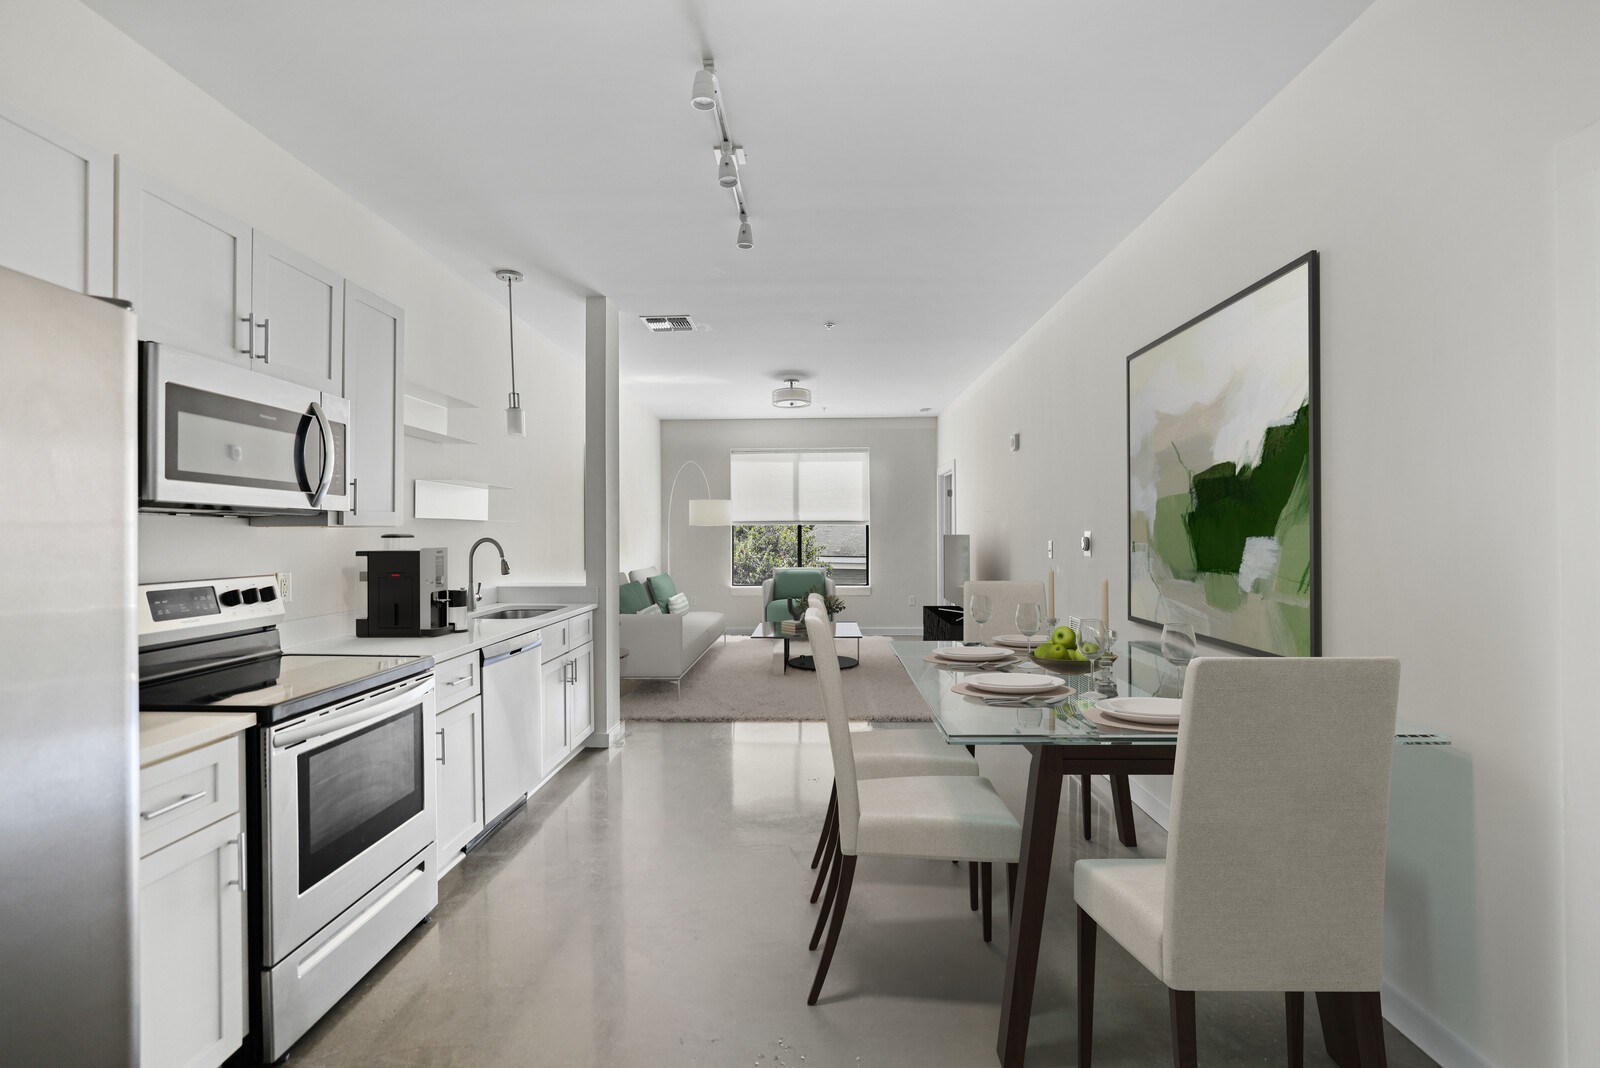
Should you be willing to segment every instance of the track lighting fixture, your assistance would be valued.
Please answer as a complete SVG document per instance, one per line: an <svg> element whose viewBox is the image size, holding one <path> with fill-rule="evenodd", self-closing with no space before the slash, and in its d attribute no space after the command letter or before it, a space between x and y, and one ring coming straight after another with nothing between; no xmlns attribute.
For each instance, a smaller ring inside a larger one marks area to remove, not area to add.
<svg viewBox="0 0 1600 1068"><path fill-rule="evenodd" d="M716 84L713 70L708 64L695 74L692 87L691 104L696 110L711 111L716 108Z"/></svg>
<svg viewBox="0 0 1600 1068"><path fill-rule="evenodd" d="M732 146L725 142L721 147L718 168L718 183L724 188L732 189L739 185L739 175Z"/></svg>
<svg viewBox="0 0 1600 1068"><path fill-rule="evenodd" d="M741 212L740 218L741 220L736 241L737 247L741 249L749 249L753 247L753 235L751 227L745 214Z"/></svg>
<svg viewBox="0 0 1600 1068"><path fill-rule="evenodd" d="M512 285L523 280L523 273L510 269L500 269L495 272L496 278L506 283L508 294L508 330L510 345L511 377L511 390L508 396L508 405L505 411L507 435L526 437L526 413L520 404L520 394L516 391L515 374L514 329L514 315L512 305Z"/></svg>

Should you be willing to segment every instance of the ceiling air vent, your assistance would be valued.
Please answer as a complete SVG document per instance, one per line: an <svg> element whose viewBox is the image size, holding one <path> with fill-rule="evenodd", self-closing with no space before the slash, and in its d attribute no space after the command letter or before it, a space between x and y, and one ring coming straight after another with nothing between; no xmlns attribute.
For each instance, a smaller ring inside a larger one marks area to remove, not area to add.
<svg viewBox="0 0 1600 1068"><path fill-rule="evenodd" d="M663 315L661 316L641 316L642 321L652 332L666 332L693 331L695 326L690 316L684 315Z"/></svg>

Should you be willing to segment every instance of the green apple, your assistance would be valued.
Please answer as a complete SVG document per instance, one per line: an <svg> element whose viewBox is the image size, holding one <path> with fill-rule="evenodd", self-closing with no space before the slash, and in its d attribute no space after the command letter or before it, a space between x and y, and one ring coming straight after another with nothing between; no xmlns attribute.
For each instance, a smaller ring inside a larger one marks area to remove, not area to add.
<svg viewBox="0 0 1600 1068"><path fill-rule="evenodd" d="M1068 649L1075 648L1077 643L1077 636L1072 628L1064 625L1056 627L1051 636L1051 641L1061 645Z"/></svg>
<svg viewBox="0 0 1600 1068"><path fill-rule="evenodd" d="M1068 651L1068 658L1075 661L1086 661L1090 658L1081 650L1075 648Z"/></svg>
<svg viewBox="0 0 1600 1068"><path fill-rule="evenodd" d="M1036 652L1037 656L1044 659L1059 660L1070 659L1069 654L1070 650L1058 642L1052 641L1039 646Z"/></svg>

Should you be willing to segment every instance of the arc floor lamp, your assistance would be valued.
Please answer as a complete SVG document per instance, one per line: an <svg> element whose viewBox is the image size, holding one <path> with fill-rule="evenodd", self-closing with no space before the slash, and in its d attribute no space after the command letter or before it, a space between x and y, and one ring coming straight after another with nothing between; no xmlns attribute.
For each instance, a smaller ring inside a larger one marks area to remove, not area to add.
<svg viewBox="0 0 1600 1068"><path fill-rule="evenodd" d="M732 503L730 499L712 499L708 476L702 467L694 460L686 460L678 469L671 484L666 519L666 537L665 570L671 574L671 553L672 511L677 482L685 470L692 466L699 472L706 487L707 497L689 500L689 525L699 527L726 527L732 524Z"/></svg>

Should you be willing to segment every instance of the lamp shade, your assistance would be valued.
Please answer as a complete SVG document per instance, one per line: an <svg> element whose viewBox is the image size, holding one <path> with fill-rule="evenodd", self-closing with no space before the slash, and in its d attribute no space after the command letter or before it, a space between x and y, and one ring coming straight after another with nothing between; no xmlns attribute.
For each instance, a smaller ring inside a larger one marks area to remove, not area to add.
<svg viewBox="0 0 1600 1068"><path fill-rule="evenodd" d="M728 526L732 524L732 501L728 499L690 499L689 504L689 522L690 526L705 527Z"/></svg>

